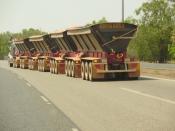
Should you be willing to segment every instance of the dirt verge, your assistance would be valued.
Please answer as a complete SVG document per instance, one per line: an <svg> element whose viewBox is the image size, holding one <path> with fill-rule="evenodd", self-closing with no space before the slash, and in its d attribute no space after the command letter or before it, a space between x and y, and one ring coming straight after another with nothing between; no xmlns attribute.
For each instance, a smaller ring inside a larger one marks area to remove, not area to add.
<svg viewBox="0 0 175 131"><path fill-rule="evenodd" d="M167 69L157 69L143 68L141 71L141 75L145 75L158 77L163 78L171 79L175 79L175 70L169 69L171 70Z"/></svg>

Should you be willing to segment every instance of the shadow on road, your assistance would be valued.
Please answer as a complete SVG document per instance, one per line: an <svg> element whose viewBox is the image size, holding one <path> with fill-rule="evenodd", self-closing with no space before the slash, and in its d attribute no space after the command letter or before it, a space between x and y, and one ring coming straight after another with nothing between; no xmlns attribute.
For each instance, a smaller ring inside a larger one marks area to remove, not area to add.
<svg viewBox="0 0 175 131"><path fill-rule="evenodd" d="M112 82L117 81L115 82L120 81L144 81L148 80L146 81L153 80L159 80L157 79L145 77L138 77L140 78L128 79L118 79L120 78L116 79L101 79L91 81L93 82Z"/></svg>

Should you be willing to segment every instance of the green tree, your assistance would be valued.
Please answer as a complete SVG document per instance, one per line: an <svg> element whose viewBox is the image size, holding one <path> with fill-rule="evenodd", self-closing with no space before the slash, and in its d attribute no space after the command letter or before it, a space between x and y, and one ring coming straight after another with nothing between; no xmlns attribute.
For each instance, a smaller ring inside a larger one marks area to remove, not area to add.
<svg viewBox="0 0 175 131"><path fill-rule="evenodd" d="M164 0L151 0L151 1L143 3L143 4L140 8L136 10L136 15L140 18L136 21L133 21L138 23L139 25L138 35L136 39L131 42L136 45L132 46L137 50L138 56L141 60L148 60L155 61L164 62L169 58L168 45L172 44L171 39L174 21L175 12L174 11L174 3L169 3L168 1Z"/></svg>
<svg viewBox="0 0 175 131"><path fill-rule="evenodd" d="M89 22L86 26L94 25L97 24L104 23L108 22L106 18L104 17L102 17L102 18L96 21L97 20L93 20L90 24Z"/></svg>
<svg viewBox="0 0 175 131"><path fill-rule="evenodd" d="M0 59L4 59L3 58L7 53L9 51L8 46L9 48L9 41L12 35L10 32L6 32L4 33L0 33Z"/></svg>
<svg viewBox="0 0 175 131"><path fill-rule="evenodd" d="M22 32L16 33L4 32L6 33L0 33L0 59L3 59L4 56L8 54L9 49L8 48L10 45L10 40L13 38L21 40L22 39L35 35L41 35L46 33L37 29L30 28L28 29L23 29Z"/></svg>

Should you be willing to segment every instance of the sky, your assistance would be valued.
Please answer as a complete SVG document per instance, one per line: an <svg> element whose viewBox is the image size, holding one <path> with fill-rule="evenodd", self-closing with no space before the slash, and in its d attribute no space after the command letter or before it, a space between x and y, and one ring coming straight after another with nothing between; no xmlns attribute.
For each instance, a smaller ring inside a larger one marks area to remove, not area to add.
<svg viewBox="0 0 175 131"><path fill-rule="evenodd" d="M122 0L0 0L0 32L10 31L11 32L19 32L25 28L36 28L47 32L51 32L59 29L63 29L74 26L81 26L91 22L91 21L100 19L105 16L107 20L113 22L121 22L121 6ZM149 0L125 0L125 19L129 16L133 16L135 9L139 8L142 4L144 2Z"/></svg>

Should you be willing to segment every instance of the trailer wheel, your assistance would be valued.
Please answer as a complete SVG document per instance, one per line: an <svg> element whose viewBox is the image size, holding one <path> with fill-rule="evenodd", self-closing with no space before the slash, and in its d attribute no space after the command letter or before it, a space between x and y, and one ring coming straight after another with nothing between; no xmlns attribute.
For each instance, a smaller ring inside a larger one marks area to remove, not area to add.
<svg viewBox="0 0 175 131"><path fill-rule="evenodd" d="M21 60L20 66L22 67L20 67L22 70L23 66L23 60L21 58L20 62Z"/></svg>
<svg viewBox="0 0 175 131"><path fill-rule="evenodd" d="M89 80L92 81L93 81L93 75L92 62L90 62L89 65Z"/></svg>
<svg viewBox="0 0 175 131"><path fill-rule="evenodd" d="M22 67L24 70L24 58L22 61Z"/></svg>
<svg viewBox="0 0 175 131"><path fill-rule="evenodd" d="M40 62L38 58L38 72L40 68Z"/></svg>
<svg viewBox="0 0 175 131"><path fill-rule="evenodd" d="M20 68L22 68L22 61L21 58L19 64L20 62Z"/></svg>
<svg viewBox="0 0 175 131"><path fill-rule="evenodd" d="M15 69L15 61L13 59L13 66Z"/></svg>
<svg viewBox="0 0 175 131"><path fill-rule="evenodd" d="M50 72L54 73L54 60L52 60L52 64L51 68L52 66L52 71Z"/></svg>
<svg viewBox="0 0 175 131"><path fill-rule="evenodd" d="M30 59L29 58L28 67L31 71L32 69L32 60Z"/></svg>
<svg viewBox="0 0 175 131"><path fill-rule="evenodd" d="M55 60L52 60L52 73L55 74Z"/></svg>
<svg viewBox="0 0 175 131"><path fill-rule="evenodd" d="M33 70L34 70L33 67L34 69L33 62L30 58L30 69Z"/></svg>
<svg viewBox="0 0 175 131"><path fill-rule="evenodd" d="M89 80L89 67L88 62L85 62L85 79L88 80Z"/></svg>
<svg viewBox="0 0 175 131"><path fill-rule="evenodd" d="M52 73L54 73L54 60L52 60Z"/></svg>
<svg viewBox="0 0 175 131"><path fill-rule="evenodd" d="M38 58L38 72L40 69L40 60Z"/></svg>
<svg viewBox="0 0 175 131"><path fill-rule="evenodd" d="M42 61L42 72L45 72L45 67L44 58Z"/></svg>
<svg viewBox="0 0 175 131"><path fill-rule="evenodd" d="M68 61L68 76L72 77L71 76L71 72L72 68L71 65L71 61Z"/></svg>
<svg viewBox="0 0 175 131"><path fill-rule="evenodd" d="M68 68L68 61L66 59L65 64L65 73L67 77L68 75L68 71L67 66Z"/></svg>
<svg viewBox="0 0 175 131"><path fill-rule="evenodd" d="M33 70L34 70L34 64L33 66L34 63L32 59L30 59L30 69Z"/></svg>
<svg viewBox="0 0 175 131"><path fill-rule="evenodd" d="M52 73L52 60L50 60L50 73Z"/></svg>
<svg viewBox="0 0 175 131"><path fill-rule="evenodd" d="M58 64L56 60L55 61L55 74L58 74Z"/></svg>
<svg viewBox="0 0 175 131"><path fill-rule="evenodd" d="M13 63L9 63L9 66L12 67L13 67Z"/></svg>
<svg viewBox="0 0 175 131"><path fill-rule="evenodd" d="M71 63L71 76L74 77L75 75L75 64L73 60Z"/></svg>
<svg viewBox="0 0 175 131"><path fill-rule="evenodd" d="M21 69L23 69L23 59L21 59Z"/></svg>
<svg viewBox="0 0 175 131"><path fill-rule="evenodd" d="M28 65L28 67L31 71L31 62L29 58Z"/></svg>
<svg viewBox="0 0 175 131"><path fill-rule="evenodd" d="M21 67L23 70L23 59L21 59Z"/></svg>
<svg viewBox="0 0 175 131"><path fill-rule="evenodd" d="M81 65L81 76L84 81L85 78L85 64L82 60Z"/></svg>

